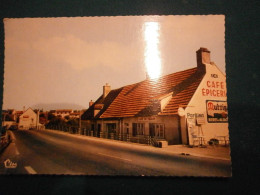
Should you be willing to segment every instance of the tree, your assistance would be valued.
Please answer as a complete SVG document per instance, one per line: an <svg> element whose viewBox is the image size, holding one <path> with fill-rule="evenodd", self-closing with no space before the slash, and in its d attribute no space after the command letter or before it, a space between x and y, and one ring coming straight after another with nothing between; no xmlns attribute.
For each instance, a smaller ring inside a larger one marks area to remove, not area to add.
<svg viewBox="0 0 260 195"><path fill-rule="evenodd" d="M65 120L59 117L53 116L55 117L51 117L53 118L46 124L46 127L51 126L66 126L66 124Z"/></svg>
<svg viewBox="0 0 260 195"><path fill-rule="evenodd" d="M69 119L67 122L67 125L72 126L78 126L79 124L79 119L75 118L71 118L73 119Z"/></svg>
<svg viewBox="0 0 260 195"><path fill-rule="evenodd" d="M51 113L48 113L48 119L49 121L56 117L56 116Z"/></svg>
<svg viewBox="0 0 260 195"><path fill-rule="evenodd" d="M64 118L67 120L70 120L70 116L68 115L67 114Z"/></svg>
<svg viewBox="0 0 260 195"><path fill-rule="evenodd" d="M47 118L45 117L47 116L43 113L40 113L39 117Z"/></svg>
<svg viewBox="0 0 260 195"><path fill-rule="evenodd" d="M13 120L12 115L8 114L5 116L5 121L12 121Z"/></svg>

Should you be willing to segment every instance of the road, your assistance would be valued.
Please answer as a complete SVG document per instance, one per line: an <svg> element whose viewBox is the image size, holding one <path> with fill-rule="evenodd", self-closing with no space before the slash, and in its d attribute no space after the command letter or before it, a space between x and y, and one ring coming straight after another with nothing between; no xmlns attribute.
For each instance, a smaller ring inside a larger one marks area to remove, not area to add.
<svg viewBox="0 0 260 195"><path fill-rule="evenodd" d="M149 146L135 144L90 137L79 135L74 135L50 130L36 131L19 131L13 131L14 139L0 157L0 174L65 174L80 175L119 175L142 176L221 176L230 177L230 161L219 159L214 159L191 156L185 156L171 153ZM13 168L6 168L3 163L8 160L9 165L14 165Z"/></svg>

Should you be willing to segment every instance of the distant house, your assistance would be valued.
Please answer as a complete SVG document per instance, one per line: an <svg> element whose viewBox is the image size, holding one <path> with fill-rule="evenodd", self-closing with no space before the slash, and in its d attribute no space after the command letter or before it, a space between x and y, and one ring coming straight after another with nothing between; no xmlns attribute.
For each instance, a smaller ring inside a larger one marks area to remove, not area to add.
<svg viewBox="0 0 260 195"><path fill-rule="evenodd" d="M40 123L39 118L39 112L35 112L33 109L29 108L21 115L20 115L19 119L18 128L23 130L36 129L41 129L45 127Z"/></svg>
<svg viewBox="0 0 260 195"><path fill-rule="evenodd" d="M90 102L88 110L81 116L81 126L97 134L104 133L113 133L128 134L132 137L146 135L153 137L167 140L169 144L185 144L192 145L197 138L202 138L205 143L219 136L228 136L228 125L226 87L226 77L210 59L210 51L205 48L200 48L197 52L197 67L163 76L157 79L150 79L149 77L145 80L138 83L128 85L111 91L111 87L107 83L103 88L103 94L94 102Z"/></svg>
<svg viewBox="0 0 260 195"><path fill-rule="evenodd" d="M16 125L15 116L15 110L11 109L7 109L9 110L2 110L2 127L6 127L4 128L9 129L12 125Z"/></svg>
<svg viewBox="0 0 260 195"><path fill-rule="evenodd" d="M19 122L19 118L23 113L25 111L16 111L16 122L18 123Z"/></svg>
<svg viewBox="0 0 260 195"><path fill-rule="evenodd" d="M15 109L6 109L8 110L3 110L2 113L3 116L5 121L16 121L16 113Z"/></svg>
<svg viewBox="0 0 260 195"><path fill-rule="evenodd" d="M19 116L24 112L22 111L17 111L14 109L10 109L6 110L3 110L2 113L2 126L6 126L7 129L14 125L16 126L19 121Z"/></svg>
<svg viewBox="0 0 260 195"><path fill-rule="evenodd" d="M69 118L79 118L80 114L80 111L74 110L71 114L70 112Z"/></svg>
<svg viewBox="0 0 260 195"><path fill-rule="evenodd" d="M9 117L9 120L12 121L16 121L16 114L15 116L16 112L14 109L9 109L8 108L7 113Z"/></svg>
<svg viewBox="0 0 260 195"><path fill-rule="evenodd" d="M72 119L73 118L79 118L81 112L82 113L83 111L87 111L85 110L81 110L65 109L59 109L55 110L50 110L49 113L50 113L57 117L57 116L63 118L67 117Z"/></svg>
<svg viewBox="0 0 260 195"><path fill-rule="evenodd" d="M55 110L51 110L50 113L51 113L55 116L60 116L62 118L66 117L64 116L69 116L72 112L73 114L73 110L71 109L59 109Z"/></svg>

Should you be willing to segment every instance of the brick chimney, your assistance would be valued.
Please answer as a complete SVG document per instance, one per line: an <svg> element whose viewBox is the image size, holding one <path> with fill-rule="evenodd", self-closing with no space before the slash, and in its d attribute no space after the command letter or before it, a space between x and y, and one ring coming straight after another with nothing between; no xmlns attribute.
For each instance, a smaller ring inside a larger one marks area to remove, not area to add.
<svg viewBox="0 0 260 195"><path fill-rule="evenodd" d="M197 58L197 66L199 70L204 70L205 72L205 64L210 64L211 60L210 62L210 51L206 48L201 47L197 52L196 50Z"/></svg>
<svg viewBox="0 0 260 195"><path fill-rule="evenodd" d="M91 107L94 103L92 100L89 102L89 107Z"/></svg>
<svg viewBox="0 0 260 195"><path fill-rule="evenodd" d="M103 86L103 99L106 97L111 90L111 87L107 82L105 86Z"/></svg>

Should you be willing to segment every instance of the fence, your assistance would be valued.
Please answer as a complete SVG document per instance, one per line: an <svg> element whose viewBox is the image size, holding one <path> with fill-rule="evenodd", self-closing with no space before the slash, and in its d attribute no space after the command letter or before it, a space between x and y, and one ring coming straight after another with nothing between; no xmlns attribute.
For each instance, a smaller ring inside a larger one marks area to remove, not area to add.
<svg viewBox="0 0 260 195"><path fill-rule="evenodd" d="M66 132L74 134L78 133L79 129L79 127L77 126L71 126L55 125L46 125L46 129L50 129L55 130Z"/></svg>
<svg viewBox="0 0 260 195"><path fill-rule="evenodd" d="M130 142L144 144L151 145L155 145L155 147L157 143L156 138L152 138L151 136L145 135L139 135L133 136L129 134L123 133L110 133L106 131L102 132L99 132L91 130L85 128L81 128L79 131L79 127L75 126L71 126L69 127L67 126L53 125L51 126L46 126L46 129L50 129L57 130L70 133L73 134L79 134L87 136L96 137L106 139L116 140Z"/></svg>
<svg viewBox="0 0 260 195"><path fill-rule="evenodd" d="M141 135L131 136L130 134L122 133L112 133L104 132L100 132L100 133L97 137L108 139L123 141L130 142L138 143L143 144L151 145L152 141L150 140L152 139L151 136L145 135Z"/></svg>

